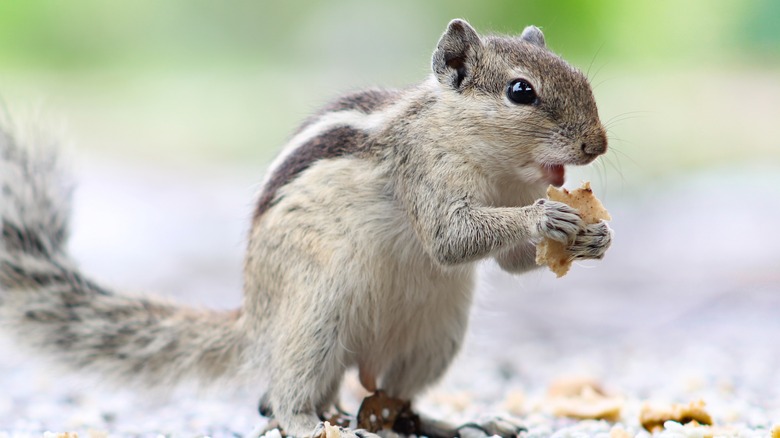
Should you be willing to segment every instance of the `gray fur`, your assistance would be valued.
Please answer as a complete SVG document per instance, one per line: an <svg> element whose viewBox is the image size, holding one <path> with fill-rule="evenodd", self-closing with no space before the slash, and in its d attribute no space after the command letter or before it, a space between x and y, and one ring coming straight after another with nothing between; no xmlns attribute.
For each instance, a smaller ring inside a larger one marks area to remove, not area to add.
<svg viewBox="0 0 780 438"><path fill-rule="evenodd" d="M462 20L456 19L450 22L445 32L440 39L432 59L432 69L442 83L450 86L456 89L460 89L474 73L472 67L481 50L481 41L475 30L466 22Z"/></svg>
<svg viewBox="0 0 780 438"><path fill-rule="evenodd" d="M322 133L306 142L293 153L286 158L274 171L269 182L265 184L256 207L254 216L256 220L277 201L276 196L279 189L286 185L318 160L329 159L356 154L366 153L369 147L366 134L360 131L347 126L339 126Z"/></svg>
<svg viewBox="0 0 780 438"><path fill-rule="evenodd" d="M291 435L311 435L320 413L332 405L346 369L355 366L366 389L382 388L395 397L411 399L442 376L460 348L467 329L477 261L492 257L507 271L520 272L535 268L533 243L545 236L568 243L578 258L600 258L609 245L612 233L606 225L585 226L575 211L562 203L540 200L549 182L545 167L586 164L606 150L606 139L589 85L583 74L540 45L537 37L481 37L463 20L452 20L432 56L433 75L419 85L398 91L375 90L341 98L301 125L272 165L261 190L246 253L244 302L240 312L224 313L192 310L156 300L114 294L84 279L64 251L68 207L56 169L46 169L44 177L1 177L4 186L1 208L4 230L0 255L1 318L27 341L78 366L84 365L123 377L141 374L144 381L170 383L187 374L211 381L224 376L269 377L266 405ZM37 163L12 141L2 143L3 167L18 175ZM520 76L532 84L538 95L538 105L516 105L506 97L507 83Z"/></svg>
<svg viewBox="0 0 780 438"><path fill-rule="evenodd" d="M71 184L57 159L55 146L30 136L23 146L23 134L7 120L0 124L0 215L3 233L0 242L0 324L26 345L53 354L59 363L84 371L105 374L121 380L132 380L153 386L174 384L185 376L205 377L208 381L220 376L228 378L236 377L245 343L243 335L235 329L238 314L188 309L157 299L114 294L85 277L66 253Z"/></svg>
<svg viewBox="0 0 780 438"><path fill-rule="evenodd" d="M546 47L544 36L542 32L538 27L534 26L527 26L521 34L520 39L529 43L533 44L542 48Z"/></svg>

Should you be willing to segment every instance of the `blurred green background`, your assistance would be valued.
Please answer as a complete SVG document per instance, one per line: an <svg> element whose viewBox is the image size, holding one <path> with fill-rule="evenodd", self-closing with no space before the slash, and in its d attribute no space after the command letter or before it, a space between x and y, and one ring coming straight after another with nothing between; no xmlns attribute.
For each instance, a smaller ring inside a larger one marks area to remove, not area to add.
<svg viewBox="0 0 780 438"><path fill-rule="evenodd" d="M602 177L628 187L661 176L674 176L692 169L780 164L780 2L771 0L541 1L473 1L459 0L371 2L356 0L325 2L303 1L276 2L183 0L75 1L7 0L0 2L0 97L16 113L36 108L50 125L64 125L67 136L79 151L164 166L256 166L260 172L299 122L319 105L340 92L369 85L398 86L418 82L428 74L430 53L449 19L465 17L481 32L519 33L527 23L543 27L549 46L590 75L603 118L610 132L612 150L595 171Z"/></svg>

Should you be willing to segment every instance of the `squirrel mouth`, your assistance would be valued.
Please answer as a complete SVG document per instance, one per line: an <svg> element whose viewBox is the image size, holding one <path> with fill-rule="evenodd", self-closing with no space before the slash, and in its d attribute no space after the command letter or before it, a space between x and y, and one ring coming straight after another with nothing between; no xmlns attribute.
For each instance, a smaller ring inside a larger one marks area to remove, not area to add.
<svg viewBox="0 0 780 438"><path fill-rule="evenodd" d="M544 181L556 187L560 187L564 184L565 180L565 169L563 165L553 165L543 164L541 167L542 172Z"/></svg>

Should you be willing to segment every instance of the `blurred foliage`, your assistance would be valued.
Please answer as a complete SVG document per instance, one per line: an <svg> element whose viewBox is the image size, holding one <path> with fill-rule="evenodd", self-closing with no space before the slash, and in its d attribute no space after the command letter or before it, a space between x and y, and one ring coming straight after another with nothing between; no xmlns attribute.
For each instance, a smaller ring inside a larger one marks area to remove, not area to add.
<svg viewBox="0 0 780 438"><path fill-rule="evenodd" d="M517 33L525 24L536 23L551 35L552 46L566 56L589 60L597 54L605 59L631 62L717 55L773 54L776 61L780 48L780 3L772 0L650 0L630 2L615 0L592 1L570 0L539 1L495 0L476 2L465 0L366 2L356 0L327 2L298 0L269 2L238 0L219 2L211 0L139 0L120 2L93 0L62 1L40 0L7 0L0 3L0 61L5 66L65 68L123 67L142 68L200 64L205 60L223 63L284 63L303 55L312 55L320 43L339 44L346 49L360 49L362 41L376 41L378 37L404 45L419 45L419 41L433 41L451 17L464 17L477 27L505 33Z"/></svg>
<svg viewBox="0 0 780 438"><path fill-rule="evenodd" d="M337 1L163 0L103 1L0 0L0 97L14 107L41 101L46 113L66 122L76 143L86 150L115 153L125 157L174 163L249 162L261 167L278 149L294 126L318 105L342 91L368 85L402 86L419 81L428 74L430 54L447 22L456 16L468 19L479 31L516 34L528 23L543 27L550 47L590 74L604 119L610 127L614 152L610 156L617 173L651 175L688 167L720 165L738 159L777 160L780 149L774 127L780 113L776 100L780 94L780 2L773 0L551 0L455 0ZM724 102L720 89L738 84L741 91Z"/></svg>

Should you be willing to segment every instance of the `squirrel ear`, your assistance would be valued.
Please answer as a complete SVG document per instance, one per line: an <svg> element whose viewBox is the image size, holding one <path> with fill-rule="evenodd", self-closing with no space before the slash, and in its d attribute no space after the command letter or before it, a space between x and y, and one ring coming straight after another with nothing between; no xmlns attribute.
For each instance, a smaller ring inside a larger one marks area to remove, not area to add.
<svg viewBox="0 0 780 438"><path fill-rule="evenodd" d="M546 47L544 36L542 32L538 27L534 26L527 26L522 33L520 37L522 40L538 46L544 48Z"/></svg>
<svg viewBox="0 0 780 438"><path fill-rule="evenodd" d="M476 59L482 45L479 35L465 20L454 19L449 24L446 30L440 39L432 58L432 69L440 83L450 86L457 90L461 89L464 82L471 77Z"/></svg>

